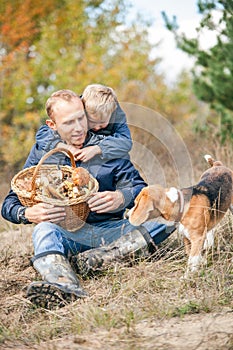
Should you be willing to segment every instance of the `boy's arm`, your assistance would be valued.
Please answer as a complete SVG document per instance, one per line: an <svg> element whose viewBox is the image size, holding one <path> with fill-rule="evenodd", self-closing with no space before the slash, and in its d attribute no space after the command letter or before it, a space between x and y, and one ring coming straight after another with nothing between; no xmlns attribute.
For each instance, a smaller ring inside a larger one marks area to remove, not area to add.
<svg viewBox="0 0 233 350"><path fill-rule="evenodd" d="M63 141L61 139L59 134L55 132L50 128L46 125L44 125L40 127L36 134L36 140L38 147L46 152L47 152L55 148L58 144L59 143L63 143Z"/></svg>
<svg viewBox="0 0 233 350"><path fill-rule="evenodd" d="M128 154L132 147L132 143L131 134L128 126L126 120L126 116L124 112L121 108L119 103L115 112L115 119L114 124L112 130L112 135L107 136L102 140L100 142L98 146L100 147L102 155L100 156L104 159L110 160L111 159L121 158Z"/></svg>
<svg viewBox="0 0 233 350"><path fill-rule="evenodd" d="M46 125L42 125L39 129L36 134L36 143L38 150L42 151L45 153L55 148L61 147L70 151L74 156L78 161L78 157L75 157L79 154L79 150L76 146L68 145L63 141L58 133L54 131ZM99 148L99 153L101 153L100 149Z"/></svg>
<svg viewBox="0 0 233 350"><path fill-rule="evenodd" d="M130 131L126 122L126 116L125 114L118 104L118 106L113 117L110 121L113 120L112 125L109 124L107 128L101 130L96 133L91 132L92 136L87 145L83 148L74 152L75 159L81 161L86 162L93 158L94 156L99 155L103 159L108 160L122 158L128 158L128 154L132 147L132 141Z"/></svg>

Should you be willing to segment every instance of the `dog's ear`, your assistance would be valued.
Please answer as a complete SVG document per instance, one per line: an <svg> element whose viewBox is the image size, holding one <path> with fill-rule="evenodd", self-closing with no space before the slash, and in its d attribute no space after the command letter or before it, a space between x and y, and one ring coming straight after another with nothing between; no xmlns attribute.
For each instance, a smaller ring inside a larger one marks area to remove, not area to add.
<svg viewBox="0 0 233 350"><path fill-rule="evenodd" d="M131 224L137 226L143 223L148 219L149 215L150 212L154 209L153 202L153 201L148 192L148 188L146 186L139 194L136 198L134 207L130 210L129 216L129 220Z"/></svg>

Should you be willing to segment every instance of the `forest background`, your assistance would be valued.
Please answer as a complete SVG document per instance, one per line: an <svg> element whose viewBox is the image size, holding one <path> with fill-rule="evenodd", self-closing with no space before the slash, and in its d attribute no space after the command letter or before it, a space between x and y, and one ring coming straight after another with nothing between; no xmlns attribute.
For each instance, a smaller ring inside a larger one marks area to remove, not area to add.
<svg viewBox="0 0 233 350"><path fill-rule="evenodd" d="M130 2L123 0L47 0L46 2L30 0L2 0L0 7L0 121L1 128L0 147L0 166L3 180L6 174L8 179L21 168L35 139L35 132L45 119L44 105L47 98L53 91L63 88L69 88L81 94L86 85L96 82L109 85L115 89L120 102L128 102L149 108L165 117L180 134L191 153L195 165L206 151L213 152L215 157L224 157L228 163L232 145L232 100L233 44L232 1L201 0L197 1L199 12L203 15L195 38L187 38L184 33L178 34L178 25L174 18L170 19L164 14L164 22L168 29L173 32L178 47L196 60L192 72L183 71L172 86L166 83L165 76L158 68L161 59L159 53L159 43L153 46L149 39L150 20L139 15L129 21L127 16L131 7ZM216 32L216 45L205 51L200 49L199 40L205 28ZM141 137L140 132L132 130L133 137L138 141Z"/></svg>
<svg viewBox="0 0 233 350"><path fill-rule="evenodd" d="M164 24L173 34L178 47L193 58L195 63L191 72L183 71L174 84L168 84L158 65L161 61L159 44L152 45L149 39L150 20L139 15L129 22L126 17L131 8L129 2L125 0L0 0L0 202L9 190L11 177L20 170L35 139L35 134L39 126L46 119L44 105L47 98L52 92L62 88L69 88L81 94L86 85L96 82L112 86L127 115L135 147L131 155L139 169L154 181L183 185L184 180L193 181L192 174L197 179L207 167L202 155L209 153L232 168L233 108L233 0L196 0L202 18L198 27L196 38L188 38L180 32L175 19L163 14ZM207 266L189 280L183 278L187 262L180 237L175 233L169 237L151 259L135 264L117 264L101 275L81 280L83 286L90 296L86 302L76 302L54 311L34 307L25 297L26 288L31 282L41 278L29 263L33 253L33 246L31 237L32 225L15 225L0 219L0 349L52 350L67 349L120 349L233 350L233 298L232 277L233 255L232 214L228 213L217 229L215 248L209 252ZM206 51L201 48L199 41L205 29L215 32L217 42Z"/></svg>

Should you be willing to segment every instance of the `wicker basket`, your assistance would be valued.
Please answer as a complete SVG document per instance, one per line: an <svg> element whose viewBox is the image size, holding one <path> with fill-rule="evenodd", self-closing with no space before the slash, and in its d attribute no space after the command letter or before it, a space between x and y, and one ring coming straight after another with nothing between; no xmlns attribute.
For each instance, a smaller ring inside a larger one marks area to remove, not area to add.
<svg viewBox="0 0 233 350"><path fill-rule="evenodd" d="M71 175L73 170L76 166L73 154L69 151L63 148L58 148L52 150L44 155L36 166L24 169L14 176L11 182L12 189L17 195L22 205L29 207L39 203L43 202L59 206L65 207L66 216L64 220L60 221L59 225L65 229L72 232L77 230L84 225L90 210L86 201L87 201L91 194L98 191L99 186L97 180L90 174L91 187L88 195L83 195L76 198L58 199L46 197L39 193L36 187L36 180L40 178L41 173L45 174L58 169L57 164L43 164L46 159L53 154L61 151L70 157L72 167L65 165L59 165L59 169L62 170L63 175ZM31 187L30 191L22 188L19 183L22 180L27 179L31 179Z"/></svg>

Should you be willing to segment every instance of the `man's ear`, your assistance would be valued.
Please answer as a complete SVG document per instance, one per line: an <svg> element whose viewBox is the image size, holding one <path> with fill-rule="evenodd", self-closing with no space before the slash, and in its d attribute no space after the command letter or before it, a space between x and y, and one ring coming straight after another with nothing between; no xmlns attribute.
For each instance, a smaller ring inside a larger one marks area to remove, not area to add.
<svg viewBox="0 0 233 350"><path fill-rule="evenodd" d="M53 130L57 130L57 129L56 125L54 121L50 119L47 119L46 122L47 127L48 126Z"/></svg>

